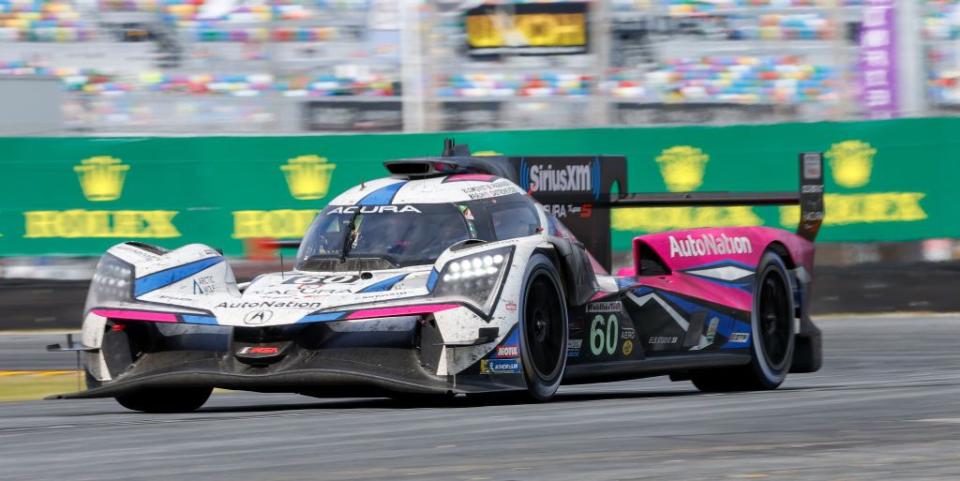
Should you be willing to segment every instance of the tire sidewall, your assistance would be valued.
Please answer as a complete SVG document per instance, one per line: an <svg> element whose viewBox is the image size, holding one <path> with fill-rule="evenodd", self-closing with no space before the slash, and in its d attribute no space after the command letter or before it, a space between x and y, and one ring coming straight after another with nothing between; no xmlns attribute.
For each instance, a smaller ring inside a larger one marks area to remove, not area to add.
<svg viewBox="0 0 960 481"><path fill-rule="evenodd" d="M518 319L518 326L521 336L521 360L524 377L530 395L534 400L545 401L554 395L562 381L566 365L566 349L568 338L568 311L566 301L559 274L551 261L545 256L541 254L534 254L531 258L524 275L524 280ZM541 277L549 279L552 284L560 305L562 332L562 338L560 354L560 367L556 374L550 379L544 379L538 374L531 357L528 345L526 326L526 310L530 288L533 281Z"/></svg>
<svg viewBox="0 0 960 481"><path fill-rule="evenodd" d="M772 367L765 353L760 328L759 314L763 282L770 273L778 273L782 278L787 290L786 296L789 309L787 312L795 313L794 293L792 283L785 264L781 258L775 253L767 251L762 258L757 273L751 318L751 352L753 360L752 365L760 381L768 388L776 387L784 381L790 369L795 346L795 321L792 317L788 323L790 332L787 350L783 365L778 369Z"/></svg>

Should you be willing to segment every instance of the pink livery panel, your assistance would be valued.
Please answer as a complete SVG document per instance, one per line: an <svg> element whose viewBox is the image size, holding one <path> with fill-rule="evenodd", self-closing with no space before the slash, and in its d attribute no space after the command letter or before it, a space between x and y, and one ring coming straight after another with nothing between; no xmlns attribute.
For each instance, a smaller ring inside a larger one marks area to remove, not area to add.
<svg viewBox="0 0 960 481"><path fill-rule="evenodd" d="M656 253L672 271L682 271L727 261L732 261L755 269L764 253L773 243L779 243L785 248L796 265L804 267L808 270L812 269L813 255L813 243L785 230L766 227L726 227L724 228L707 228L684 230L645 235L636 237L633 244L635 267L639 267L643 243Z"/></svg>
<svg viewBox="0 0 960 481"><path fill-rule="evenodd" d="M758 265L764 253L773 245L778 244L789 255L793 265L811 271L814 250L811 242L787 231L765 227L731 227L694 229L651 234L636 237L633 243L634 269L624 269L618 274L630 276L639 275L638 282L647 286L699 298L706 301L744 311L751 311L754 276ZM650 256L656 255L671 272L667 275L645 275L641 268L643 256Z"/></svg>

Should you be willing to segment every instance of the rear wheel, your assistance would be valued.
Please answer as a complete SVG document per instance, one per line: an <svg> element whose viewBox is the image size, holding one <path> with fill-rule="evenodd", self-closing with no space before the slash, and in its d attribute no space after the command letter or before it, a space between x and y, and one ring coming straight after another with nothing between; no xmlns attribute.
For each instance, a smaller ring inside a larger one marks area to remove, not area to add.
<svg viewBox="0 0 960 481"><path fill-rule="evenodd" d="M709 392L759 390L775 389L784 381L791 367L795 342L794 304L793 293L785 264L779 255L768 251L761 260L757 273L751 328L751 364L741 367L699 371L691 374L691 380L698 389Z"/></svg>
<svg viewBox="0 0 960 481"><path fill-rule="evenodd" d="M117 402L127 409L150 413L179 413L195 411L201 407L208 399L212 393L212 388L206 387L196 387L194 388L162 389L145 389L136 391L116 397Z"/></svg>
<svg viewBox="0 0 960 481"><path fill-rule="evenodd" d="M556 393L562 379L566 362L566 347L568 334L566 301L558 272L548 258L537 253L531 258L521 302L523 307L520 323L522 345L521 359L524 376L528 387L527 394L530 399L538 401L547 401Z"/></svg>

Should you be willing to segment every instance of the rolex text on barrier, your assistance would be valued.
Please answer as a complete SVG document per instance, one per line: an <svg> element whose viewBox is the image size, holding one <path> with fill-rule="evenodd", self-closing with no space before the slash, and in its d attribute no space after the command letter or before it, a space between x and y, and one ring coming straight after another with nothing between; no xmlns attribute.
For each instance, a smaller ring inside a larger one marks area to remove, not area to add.
<svg viewBox="0 0 960 481"><path fill-rule="evenodd" d="M97 255L125 238L172 248L195 241L221 248L228 255L244 255L244 241L258 238L297 239L327 202L346 188L384 175L383 160L434 155L446 134L382 134L284 137L105 138L0 138L0 255ZM590 129L458 133L456 142L470 145L474 152L489 151L508 156L517 168L522 186L534 195L573 194L593 199L621 192L682 193L797 191L797 152L823 152L824 203L825 211L817 241L895 241L960 236L960 213L954 207L955 179L960 178L960 146L954 142L960 119L936 118L842 123L787 124L754 126ZM608 219L613 250L629 250L633 236L641 233L706 226L749 226L796 227L800 220L797 206L726 205L598 209L589 203L546 203L551 213L581 232ZM737 249L733 240L703 240L703 249ZM677 255L700 247L700 239L677 239ZM599 157L569 155L601 151L611 155ZM605 169L596 170L600 158Z"/></svg>

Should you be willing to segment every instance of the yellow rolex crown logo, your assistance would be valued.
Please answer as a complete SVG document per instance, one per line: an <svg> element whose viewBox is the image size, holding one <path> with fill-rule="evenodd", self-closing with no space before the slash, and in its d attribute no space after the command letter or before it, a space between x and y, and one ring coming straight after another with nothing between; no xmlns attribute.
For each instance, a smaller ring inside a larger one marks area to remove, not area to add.
<svg viewBox="0 0 960 481"><path fill-rule="evenodd" d="M96 156L82 160L80 165L75 166L74 169L78 176L83 194L88 201L110 201L118 199L121 195L126 174L131 167L122 163L120 159L107 156Z"/></svg>
<svg viewBox="0 0 960 481"><path fill-rule="evenodd" d="M280 167L285 176L288 187L292 196L299 200L315 200L324 198L327 194L335 164L327 163L327 159L316 155L304 155L289 159L286 165Z"/></svg>
<svg viewBox="0 0 960 481"><path fill-rule="evenodd" d="M864 186L869 182L873 163L873 158L877 151L868 143L857 140L848 140L832 145L826 156L835 182L842 187L853 188Z"/></svg>
<svg viewBox="0 0 960 481"><path fill-rule="evenodd" d="M657 160L668 191L675 192L693 191L702 185L706 163L709 161L709 156L698 148L690 146L675 146L663 150Z"/></svg>

